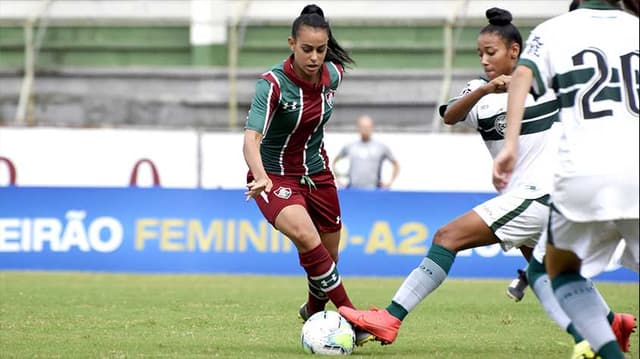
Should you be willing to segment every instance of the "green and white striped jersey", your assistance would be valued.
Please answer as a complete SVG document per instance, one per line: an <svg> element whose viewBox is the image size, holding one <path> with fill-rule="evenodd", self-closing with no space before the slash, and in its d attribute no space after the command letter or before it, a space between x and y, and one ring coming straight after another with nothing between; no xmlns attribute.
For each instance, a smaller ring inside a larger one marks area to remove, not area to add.
<svg viewBox="0 0 640 359"><path fill-rule="evenodd" d="M341 65L326 61L322 66L320 83L315 85L297 76L293 68L291 56L262 75L256 86L255 94L248 114L245 128L257 131L263 135L260 151L264 167L267 172L282 175L308 175L320 172L329 168L329 161L323 144L324 128L331 115L334 103L335 92L342 80L343 70Z"/></svg>
<svg viewBox="0 0 640 359"><path fill-rule="evenodd" d="M638 115L640 84L638 18L613 7L603 1L588 0L579 9L548 20L535 28L528 39L519 64L530 68L534 75L533 93L538 96L550 93L558 97L562 132L558 155L559 163L554 184L553 202L568 219L578 222L632 218L638 218L638 168L639 138Z"/></svg>
<svg viewBox="0 0 640 359"><path fill-rule="evenodd" d="M526 107L519 142L519 157L510 181L502 193L509 193L523 198L534 199L550 193L552 182L554 157L557 150L557 131L552 131L553 125L558 119L558 109L555 97L551 94L541 97L536 101L533 96L529 95L526 101ZM460 124L474 128L479 132L487 148L494 159L503 147L506 125L507 93L493 93L483 97L474 105L465 118ZM480 78L469 82L459 95L449 100L447 105L439 107L442 116L447 106L469 93L488 83L488 79Z"/></svg>

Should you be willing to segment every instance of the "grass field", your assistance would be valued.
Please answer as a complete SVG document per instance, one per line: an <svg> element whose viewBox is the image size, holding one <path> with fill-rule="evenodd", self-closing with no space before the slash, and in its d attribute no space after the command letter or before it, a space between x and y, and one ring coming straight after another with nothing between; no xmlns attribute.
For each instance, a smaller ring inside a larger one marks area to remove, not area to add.
<svg viewBox="0 0 640 359"><path fill-rule="evenodd" d="M304 277L193 275L137 275L78 273L0 272L0 358L288 358L305 357L299 343L300 324L296 318L297 309L306 298ZM448 280L405 319L400 335L393 345L368 344L354 352L355 357L374 358L568 358L572 348L569 336L548 319L530 291L520 303L509 302L504 293L508 281ZM386 306L403 278L367 278L345 277L344 282L357 307ZM638 284L599 283L598 287L614 309L638 315L639 303ZM638 358L638 333L633 333L630 358Z"/></svg>

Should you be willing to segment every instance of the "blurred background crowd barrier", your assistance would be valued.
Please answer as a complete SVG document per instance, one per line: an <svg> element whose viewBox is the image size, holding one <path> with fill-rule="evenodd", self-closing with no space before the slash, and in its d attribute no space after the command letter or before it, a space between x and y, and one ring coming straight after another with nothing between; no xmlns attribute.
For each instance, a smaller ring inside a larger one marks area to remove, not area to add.
<svg viewBox="0 0 640 359"><path fill-rule="evenodd" d="M90 187L127 187L133 182L139 186L148 187L157 183L166 188L240 189L245 187L247 169L242 152L243 133L239 132L200 131L192 129L151 129L115 128L85 129L54 127L0 127L0 155L11 161L9 171L0 159L0 186L12 183L18 186ZM490 173L492 162L480 136L456 133L439 134L428 133L385 132L376 134L376 138L390 146L402 164L402 171L394 183L393 190L416 191L472 191L493 192ZM343 145L359 139L358 133L333 132L326 135L325 144L329 158L334 158ZM335 172L337 176L346 176L349 164L346 160L339 162ZM387 180L391 174L391 164L384 163L382 177Z"/></svg>
<svg viewBox="0 0 640 359"><path fill-rule="evenodd" d="M309 1L191 0L73 0L2 0L0 7L0 122L9 125L96 127L129 126L181 128L191 127L221 131L241 129L259 74L288 56L286 41L292 21ZM479 28L486 23L485 9L495 6L510 9L524 36L540 21L568 10L569 0L521 0L493 1L477 0L359 1L317 0L331 23L334 35L353 55L358 64L348 74L340 91L330 129L352 131L354 119L364 112L369 113L384 131L446 131L434 117L436 106L462 87L466 81L482 73L476 55L476 39Z"/></svg>

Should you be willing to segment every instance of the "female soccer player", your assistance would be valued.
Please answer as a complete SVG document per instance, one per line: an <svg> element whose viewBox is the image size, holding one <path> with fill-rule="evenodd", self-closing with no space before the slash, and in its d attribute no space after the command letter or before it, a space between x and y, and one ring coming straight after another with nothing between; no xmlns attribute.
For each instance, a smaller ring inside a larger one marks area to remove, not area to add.
<svg viewBox="0 0 640 359"><path fill-rule="evenodd" d="M518 138L520 157L508 186L500 189L500 195L482 204L439 229L434 236L433 243L424 259L417 268L413 270L396 293L390 305L384 310L357 311L351 308L339 308L340 313L356 326L367 330L384 343L393 343L398 333L401 322L412 309L438 287L445 280L457 254L461 250L499 243L504 250L526 247L523 251L527 260L545 227L549 211L548 203L552 180L551 175L556 135L551 129L557 118L558 110L554 95L548 94L535 100L532 96L527 96L525 116L526 122ZM470 81L460 94L439 110L446 124L462 123L475 128L481 135L491 155L495 157L502 147L505 127L505 113L507 101L507 90L522 47L522 38L518 30L511 22L511 14L504 9L493 8L486 11L489 24L482 29L478 37L478 52L486 77ZM547 290L533 287L546 310L559 325L571 333L575 332L555 300L547 283ZM583 340L576 331L574 337L577 342Z"/></svg>
<svg viewBox="0 0 640 359"><path fill-rule="evenodd" d="M497 187L509 186L521 154L518 136L519 128L524 128L523 105L530 91L537 95L552 93L558 98L562 128L552 195L553 202L549 220L545 265L551 279L555 297L577 328L591 344L598 356L604 358L623 358L624 344L609 325L603 303L586 277L599 274L605 268L622 238L627 242L621 263L637 272L639 267L639 207L638 160L639 146L637 72L639 66L638 1L624 1L635 13L635 17L622 11L617 0L592 0L582 2L577 10L551 19L537 26L531 34L509 91L508 124L504 147L495 159L493 177ZM570 33L562 30L572 28Z"/></svg>
<svg viewBox="0 0 640 359"><path fill-rule="evenodd" d="M304 321L312 314L323 310L329 299L336 306L353 307L336 268L341 226L341 215L334 176L323 144L324 128L332 113L335 93L342 79L345 64L353 64L353 60L334 38L321 8L315 5L307 5L294 21L288 42L292 55L262 75L256 86L256 90L246 122L243 151L249 170L246 196L247 200L254 198L261 212L274 227L291 239L298 251L300 263L306 272L308 280L308 300L300 309L299 314ZM368 333L359 330L357 337L358 346L373 337Z"/></svg>

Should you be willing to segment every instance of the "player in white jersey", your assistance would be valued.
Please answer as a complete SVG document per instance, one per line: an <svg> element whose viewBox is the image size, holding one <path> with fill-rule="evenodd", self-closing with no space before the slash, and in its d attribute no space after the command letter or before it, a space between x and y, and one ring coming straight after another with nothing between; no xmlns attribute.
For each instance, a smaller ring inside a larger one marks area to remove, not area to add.
<svg viewBox="0 0 640 359"><path fill-rule="evenodd" d="M457 252L463 249L498 243L506 250L512 248L521 248L527 259L546 225L549 211L547 202L552 181L552 170L549 166L555 153L556 134L551 132L558 113L554 95L550 94L535 100L532 96L527 99L527 122L519 139L522 152L517 179L498 196L482 204L438 230L433 240L433 244L424 260L407 278L386 310L354 311L344 308L339 309L347 319L373 333L384 343L391 343L397 335L401 320L422 300L437 288L444 281ZM440 108L444 121L449 124L460 123L473 127L481 134L491 155L495 156L502 147L507 99L506 89L520 52L522 42L519 31L511 23L511 16L506 10L491 9L486 12L491 23L481 30L478 39L478 51L487 77L470 81L459 95ZM548 281L538 280L541 276L536 273L534 291L547 311L561 327L573 335L576 343L583 341L556 301ZM536 262L532 267L544 273L544 266Z"/></svg>
<svg viewBox="0 0 640 359"><path fill-rule="evenodd" d="M549 221L547 250L545 263L556 298L577 329L602 358L624 358L614 334L606 319L604 305L593 289L593 284L582 275L596 275L605 268L622 238L627 242L621 263L638 272L639 254L639 201L638 82L639 56L638 19L614 6L619 1L587 0L576 10L544 22L532 31L513 78L509 91L507 128L504 148L496 158L494 165L494 184L499 188L508 186L518 159L518 140L528 91L537 96L553 93L558 99L562 129L552 195L552 209Z"/></svg>
<svg viewBox="0 0 640 359"><path fill-rule="evenodd" d="M435 235L427 256L407 278L386 310L365 312L350 311L346 308L338 309L357 326L363 325L358 320L359 315L373 316L375 321L380 319L383 330L369 330L383 342L390 343L395 340L401 320L421 301L432 292L445 280L457 253L461 250L497 243L506 251L512 248L522 248L527 261L544 228L548 214L548 198L551 185L550 170L546 167L554 153L550 130L557 117L557 107L554 97L550 96L535 101L532 97L528 99L528 121L520 138L523 151L516 180L498 196L476 207L438 230ZM511 14L505 10L494 8L487 11L489 24L482 29L478 37L478 52L487 77L470 81L459 95L439 109L445 123L450 124L461 122L478 130L492 156L496 155L502 146L505 123L505 113L510 75L515 66L522 47L522 38L519 31L511 22Z"/></svg>

